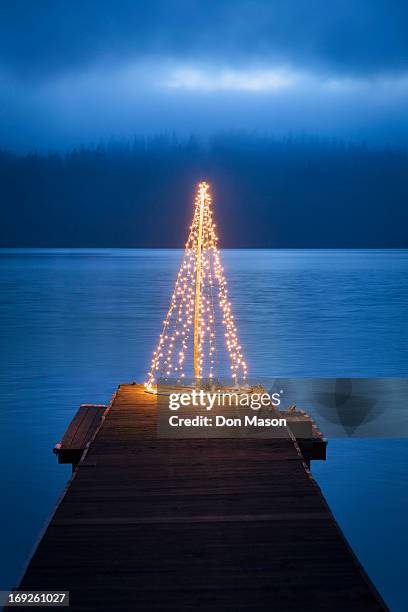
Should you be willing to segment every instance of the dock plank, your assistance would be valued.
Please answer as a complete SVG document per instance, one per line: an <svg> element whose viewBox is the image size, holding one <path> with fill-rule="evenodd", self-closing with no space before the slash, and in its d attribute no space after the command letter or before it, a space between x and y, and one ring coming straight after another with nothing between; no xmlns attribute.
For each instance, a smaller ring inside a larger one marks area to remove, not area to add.
<svg viewBox="0 0 408 612"><path fill-rule="evenodd" d="M69 425L60 443L55 446L54 453L58 455L59 463L72 463L75 468L82 455L87 445L91 440L99 426L106 410L108 406L99 404L82 404Z"/></svg>
<svg viewBox="0 0 408 612"><path fill-rule="evenodd" d="M144 393L141 385L121 385L95 438L81 461L34 554L19 587L23 589L70 590L70 607L75 610L179 610L196 608L212 610L385 610L385 606L350 549L292 439L157 439L155 397Z"/></svg>

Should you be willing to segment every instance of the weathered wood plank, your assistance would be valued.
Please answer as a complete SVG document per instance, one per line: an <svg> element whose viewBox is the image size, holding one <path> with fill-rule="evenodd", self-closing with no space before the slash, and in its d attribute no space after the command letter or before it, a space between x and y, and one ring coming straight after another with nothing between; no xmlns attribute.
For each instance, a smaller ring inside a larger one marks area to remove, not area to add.
<svg viewBox="0 0 408 612"><path fill-rule="evenodd" d="M55 446L54 453L57 454L60 463L71 463L75 466L81 457L87 445L92 438L100 424L107 407L106 405L96 404L82 404L69 425L60 443Z"/></svg>
<svg viewBox="0 0 408 612"><path fill-rule="evenodd" d="M89 433L102 418L103 414L106 409L106 405L94 404L82 404L78 410L74 418L71 422L62 439L59 447L64 450L69 449L80 449L84 448L89 438Z"/></svg>
<svg viewBox="0 0 408 612"><path fill-rule="evenodd" d="M122 385L97 434L80 463L32 559L20 585L22 589L62 589L71 591L70 603L73 610L180 610L196 608L207 610L289 610L307 611L348 610L382 610L386 608L344 539L316 483L292 439L200 439L175 440L157 438L155 400L138 385Z"/></svg>

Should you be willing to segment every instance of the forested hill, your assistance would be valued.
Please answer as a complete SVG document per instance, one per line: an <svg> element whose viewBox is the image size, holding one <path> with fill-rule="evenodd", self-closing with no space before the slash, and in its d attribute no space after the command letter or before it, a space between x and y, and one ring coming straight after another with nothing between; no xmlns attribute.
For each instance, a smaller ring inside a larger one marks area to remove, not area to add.
<svg viewBox="0 0 408 612"><path fill-rule="evenodd" d="M194 187L199 180L206 179L212 184L216 218L223 247L408 247L408 157L405 150L374 150L362 145L351 145L308 138L290 138L279 140L269 137L225 134L213 138L209 143L201 144L193 138L183 141L166 137L136 140L131 144L112 143L94 148L82 148L63 154L19 156L5 151L0 153L1 218L0 229L0 247L183 247L191 219Z"/></svg>

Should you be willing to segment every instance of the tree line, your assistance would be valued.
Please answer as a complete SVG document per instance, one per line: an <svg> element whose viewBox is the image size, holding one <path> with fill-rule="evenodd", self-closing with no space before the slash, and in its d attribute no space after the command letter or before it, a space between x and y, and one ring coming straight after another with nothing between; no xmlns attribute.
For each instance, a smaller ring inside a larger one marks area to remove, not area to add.
<svg viewBox="0 0 408 612"><path fill-rule="evenodd" d="M9 151L0 151L1 216L0 245L6 247L180 247L184 244L193 209L192 202L195 185L204 178L211 183L214 197L215 215L223 247L338 248L407 247L408 158L406 149L378 148L308 137L289 137L281 139L259 134L225 133L203 142L193 137L182 139L167 135L125 142L112 142L92 147L82 147L63 153L19 155Z"/></svg>

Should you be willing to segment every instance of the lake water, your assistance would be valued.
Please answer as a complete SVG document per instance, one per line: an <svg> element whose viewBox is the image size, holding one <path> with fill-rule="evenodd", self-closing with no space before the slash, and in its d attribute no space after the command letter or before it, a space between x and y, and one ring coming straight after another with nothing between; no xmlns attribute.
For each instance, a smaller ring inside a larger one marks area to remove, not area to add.
<svg viewBox="0 0 408 612"><path fill-rule="evenodd" d="M107 403L119 382L143 381L168 303L182 253L176 250L26 250L0 250L0 382L1 390L0 423L0 590L15 585L47 519L69 476L69 466L59 466L51 451L81 403ZM222 253L240 338L252 376L367 377L408 377L408 250L379 251L229 250ZM408 547L408 439L342 439L329 440L327 462L313 462L312 470L353 549L392 610L408 610L406 551Z"/></svg>

